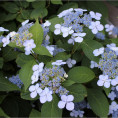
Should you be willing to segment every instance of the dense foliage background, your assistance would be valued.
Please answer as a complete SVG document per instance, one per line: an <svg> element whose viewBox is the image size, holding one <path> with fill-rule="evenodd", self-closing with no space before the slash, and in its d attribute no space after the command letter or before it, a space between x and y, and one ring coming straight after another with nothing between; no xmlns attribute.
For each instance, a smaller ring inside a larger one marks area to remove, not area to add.
<svg viewBox="0 0 118 118"><path fill-rule="evenodd" d="M41 0L43 1L35 0L28 0L24 1L20 0L15 1L0 1L0 26L10 30L11 31L17 31L20 26L21 26L21 22L22 22L28 19L31 21L29 22L35 22L38 17L40 24L44 23L47 19L51 21L54 25L59 22L57 21L56 21L55 17L61 12L66 9L71 8L82 8L96 12L100 12L102 15L101 23L104 25L107 24L109 17L108 13L108 9L106 5L103 1L75 1L67 0L69 1L53 0ZM28 59L32 59L32 57L28 57L23 54L20 54L20 52L14 51L13 52L14 48L8 47L2 49L2 52L0 52L0 116L8 117L39 117L42 105L43 104L40 104L39 100L32 100L29 95L28 91L21 90L11 83L5 79L6 76L9 77L18 73L20 69L17 65L20 65L21 67L26 63ZM87 94L86 92L81 94L83 94L80 99L82 99L87 96L90 102L92 98L93 99L92 104L95 109L94 113L92 110L86 110L85 108L86 113L85 116L87 117L106 116L107 112L108 111L101 107L103 106L101 104L105 104L107 108L107 98L105 97L109 92L109 90L107 89L100 88L95 84L97 80L96 80L98 76L101 72L97 69L93 70L96 75L96 78L89 83L85 83L86 87L89 88L94 88L88 90L88 96ZM90 62L91 56L89 52L88 51L90 47L85 47L87 46L83 44L83 49L84 53L80 50L76 51L73 55L74 48L71 54L72 54L73 58L77 60L77 65L80 66L90 67ZM44 56L39 56L39 60L41 60L45 62L46 63L51 60L51 57L42 55ZM59 55L54 59L62 59L62 56L63 56L63 59L67 59L70 57L69 54L64 54L66 55ZM96 39L104 45L105 45L111 42L111 40L107 40L107 39L104 41ZM65 50L69 52L71 48L71 45L70 47L66 47L66 43L65 45L59 44L61 48L62 47L66 49ZM69 117L70 113L64 109L63 113L63 117ZM88 30L87 39L92 38L94 37ZM63 37L55 36L52 34L50 34L52 40L54 38L59 38L61 39ZM93 42L93 44L88 40L87 44L92 46L97 42ZM118 2L112 2L111 0L110 4L117 5L118 3ZM44 114L45 114L51 111L43 109ZM98 104L101 109L101 111L97 108ZM67 67L65 67L67 72L69 71ZM68 87L70 83L66 83ZM77 88L81 90L82 87ZM91 77L93 73L93 77L94 76L93 72L92 74L91 72ZM75 56L77 55L78 57ZM27 66L26 69L28 68ZM100 100L100 104L99 103Z"/></svg>

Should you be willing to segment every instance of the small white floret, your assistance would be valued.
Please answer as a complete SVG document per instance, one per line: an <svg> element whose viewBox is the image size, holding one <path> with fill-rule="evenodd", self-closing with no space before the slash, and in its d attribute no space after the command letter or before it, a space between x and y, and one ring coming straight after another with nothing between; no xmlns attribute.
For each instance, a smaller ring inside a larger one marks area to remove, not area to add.
<svg viewBox="0 0 118 118"><path fill-rule="evenodd" d="M68 9L63 11L59 14L57 16L60 18L66 15L67 15L73 11L73 8Z"/></svg>
<svg viewBox="0 0 118 118"><path fill-rule="evenodd" d="M38 93L39 95L42 91L41 87L40 89L38 82L36 85L31 85L29 88L30 93L31 91L30 96L31 98L35 98L37 95Z"/></svg>
<svg viewBox="0 0 118 118"><path fill-rule="evenodd" d="M9 30L2 27L0 27L0 32L9 31Z"/></svg>
<svg viewBox="0 0 118 118"><path fill-rule="evenodd" d="M90 13L91 17L97 20L100 20L102 15L103 14L101 14L97 12L96 13L92 11L90 11Z"/></svg>
<svg viewBox="0 0 118 118"><path fill-rule="evenodd" d="M72 27L67 28L67 27L62 26L61 28L61 32L62 32L64 38L68 36L70 34L74 33L74 30L73 32Z"/></svg>
<svg viewBox="0 0 118 118"><path fill-rule="evenodd" d="M38 75L34 75L34 73L31 77L32 83L33 84L39 80Z"/></svg>
<svg viewBox="0 0 118 118"><path fill-rule="evenodd" d="M55 27L54 34L57 35L61 33L61 27L63 27L59 24L56 24Z"/></svg>
<svg viewBox="0 0 118 118"><path fill-rule="evenodd" d="M91 62L90 68L98 67L98 64L96 62L92 61Z"/></svg>
<svg viewBox="0 0 118 118"><path fill-rule="evenodd" d="M33 39L29 39L31 40L25 40L25 43L24 41L23 45L25 48L25 54L28 55L31 53L32 49L36 47L36 46Z"/></svg>
<svg viewBox="0 0 118 118"><path fill-rule="evenodd" d="M62 61L64 60L57 60L56 62L52 62L52 65L57 65L58 66L66 64L67 63Z"/></svg>
<svg viewBox="0 0 118 118"><path fill-rule="evenodd" d="M39 73L43 71L44 63L42 62L38 64L33 66L32 69L34 71L34 75L38 75Z"/></svg>
<svg viewBox="0 0 118 118"><path fill-rule="evenodd" d="M24 20L26 21L22 22L22 26L24 26L30 21L28 20Z"/></svg>
<svg viewBox="0 0 118 118"><path fill-rule="evenodd" d="M74 108L74 103L72 101L74 100L74 96L72 95L67 95L69 96L63 95L61 97L61 101L59 101L58 106L60 109L63 109L65 106L67 110L72 111Z"/></svg>
<svg viewBox="0 0 118 118"><path fill-rule="evenodd" d="M112 25L106 24L105 27L106 28L106 32L110 33L109 34L110 36L113 32L112 31L114 27L114 25Z"/></svg>
<svg viewBox="0 0 118 118"><path fill-rule="evenodd" d="M14 31L13 31L9 33L9 36L12 37L16 35L17 33Z"/></svg>
<svg viewBox="0 0 118 118"><path fill-rule="evenodd" d="M91 29L93 34L97 34L99 32L97 31L102 31L104 28L102 24L100 24L100 21L94 21L96 22L91 22L91 26L90 24L89 29Z"/></svg>
<svg viewBox="0 0 118 118"><path fill-rule="evenodd" d="M51 102L53 98L52 95L52 91L51 91L46 87L42 92L40 95L40 102L43 103L48 102L46 101Z"/></svg>
<svg viewBox="0 0 118 118"><path fill-rule="evenodd" d="M46 47L50 53L52 55L53 55L54 47L50 46L46 46Z"/></svg>
<svg viewBox="0 0 118 118"><path fill-rule="evenodd" d="M69 58L66 62L69 68L71 68L76 64L76 60Z"/></svg>
<svg viewBox="0 0 118 118"><path fill-rule="evenodd" d="M74 33L72 36L74 37L74 41L80 43L83 41L83 37L87 34L85 33Z"/></svg>
<svg viewBox="0 0 118 118"><path fill-rule="evenodd" d="M109 98L113 101L114 100L116 96L115 92L111 91L113 92L109 93L108 98Z"/></svg>
<svg viewBox="0 0 118 118"><path fill-rule="evenodd" d="M8 34L7 36L2 39L3 47L7 47L5 46L8 45L10 42L10 38Z"/></svg>
<svg viewBox="0 0 118 118"><path fill-rule="evenodd" d="M44 27L49 27L51 24L51 22L47 21L44 23Z"/></svg>
<svg viewBox="0 0 118 118"><path fill-rule="evenodd" d="M97 85L100 86L104 86L105 88L109 88L110 86L111 79L108 78L108 75L100 75L99 78L98 82L97 80Z"/></svg>
<svg viewBox="0 0 118 118"><path fill-rule="evenodd" d="M96 49L93 51L94 56L98 56L102 54L103 52L104 54L104 47L100 47L102 48Z"/></svg>

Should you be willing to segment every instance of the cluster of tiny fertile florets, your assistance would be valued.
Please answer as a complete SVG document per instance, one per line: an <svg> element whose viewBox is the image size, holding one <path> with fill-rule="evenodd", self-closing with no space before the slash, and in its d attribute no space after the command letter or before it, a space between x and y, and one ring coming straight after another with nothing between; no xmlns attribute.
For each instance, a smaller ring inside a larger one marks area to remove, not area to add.
<svg viewBox="0 0 118 118"><path fill-rule="evenodd" d="M83 40L84 36L86 36L86 29L90 29L91 30L93 34L97 34L98 32L103 30L104 28L104 26L100 23L99 19L100 20L102 15L101 14L96 12L96 13L92 11L89 12L85 9L79 9L81 8L75 9L71 8L66 10L65 10L59 14L58 13L58 17L63 19L65 21L61 22L63 23L57 24L55 26L54 34L57 35L62 34L64 38L70 35L71 37L68 41L69 44L74 44L76 42L81 43Z"/></svg>
<svg viewBox="0 0 118 118"><path fill-rule="evenodd" d="M89 27L91 23L92 19L90 15L90 14L85 13L84 15L83 11L77 11L75 12L71 12L65 16L63 17L64 21L65 22L61 25L67 27L72 27L72 29L76 32L83 32L83 26Z"/></svg>
<svg viewBox="0 0 118 118"><path fill-rule="evenodd" d="M104 75L108 75L110 79L115 79L117 77L118 73L118 61L117 56L115 52L116 51L111 50L108 48L106 48L104 53L102 54L99 62L99 66L98 66L102 71Z"/></svg>
<svg viewBox="0 0 118 118"><path fill-rule="evenodd" d="M26 41L24 40L28 40L31 39L32 35L32 34L27 31L24 31L24 32L20 34L21 33L18 33L10 39L12 39L12 42L16 42L16 45L22 47L24 42Z"/></svg>
<svg viewBox="0 0 118 118"><path fill-rule="evenodd" d="M61 83L65 81L64 75L65 73L64 69L58 66L59 67L55 66L52 66L54 67L47 69L49 68L44 68L44 69L40 75L39 74L40 82L40 88L45 89L43 88L47 87L52 91L54 91L52 92L60 95L60 96L63 95L67 95L68 93L68 92L65 88L61 86Z"/></svg>
<svg viewBox="0 0 118 118"><path fill-rule="evenodd" d="M21 88L23 84L24 83L20 80L19 75L15 75L17 76L13 76L8 79L10 82L16 85L20 88Z"/></svg>
<svg viewBox="0 0 118 118"><path fill-rule="evenodd" d="M22 47L24 42L27 40L30 40L32 38L32 34L29 32L29 28L33 25L32 23L28 23L28 24L23 25L25 26L20 27L18 31L15 35L11 37L11 42L15 42L17 46L18 46Z"/></svg>
<svg viewBox="0 0 118 118"><path fill-rule="evenodd" d="M65 72L63 68L60 66L59 65L65 64L66 63L59 60L59 62L54 62L52 63L53 67L50 68L44 67L44 63L42 62L37 65L37 64L33 66L32 71L33 69L33 74L31 78L33 86L32 84L29 88L31 98L35 98L38 95L41 97L39 98L41 103L45 103L46 101L50 102L54 99L53 98L52 94L56 94L55 93L62 99L58 102L58 107L61 109L63 109L65 106L67 110L72 111L74 108L74 102L73 104L74 96L72 95L68 95L69 90L68 92L62 85L62 83L67 79L64 79L68 77L68 76ZM55 66L56 64L59 66ZM33 84L36 83L35 85Z"/></svg>
<svg viewBox="0 0 118 118"><path fill-rule="evenodd" d="M99 32L94 36L97 38L103 40L105 40L105 34L101 33L103 32Z"/></svg>

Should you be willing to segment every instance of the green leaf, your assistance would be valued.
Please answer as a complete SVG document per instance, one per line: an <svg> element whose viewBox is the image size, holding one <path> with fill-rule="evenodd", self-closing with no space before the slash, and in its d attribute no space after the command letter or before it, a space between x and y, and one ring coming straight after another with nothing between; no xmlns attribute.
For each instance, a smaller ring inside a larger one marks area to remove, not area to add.
<svg viewBox="0 0 118 118"><path fill-rule="evenodd" d="M34 51L34 52L40 55L44 55L52 57L52 56L48 50L48 49L43 46L39 46L41 47L38 47L32 50Z"/></svg>
<svg viewBox="0 0 118 118"><path fill-rule="evenodd" d="M65 88L68 90L69 90L69 94L72 94L74 97L74 102L79 102L83 100L87 95L87 92L85 87L81 84L74 84L68 87Z"/></svg>
<svg viewBox="0 0 118 118"><path fill-rule="evenodd" d="M20 90L18 87L10 82L9 81L9 80L4 77L1 71L0 74L0 91L11 91Z"/></svg>
<svg viewBox="0 0 118 118"><path fill-rule="evenodd" d="M7 16L8 15L4 12L1 12L0 15L0 24L2 24L6 18Z"/></svg>
<svg viewBox="0 0 118 118"><path fill-rule="evenodd" d="M17 15L16 20L19 22L23 22L24 20L22 16L22 14L18 14L20 15Z"/></svg>
<svg viewBox="0 0 118 118"><path fill-rule="evenodd" d="M0 117L8 117L9 118L4 112L0 107Z"/></svg>
<svg viewBox="0 0 118 118"><path fill-rule="evenodd" d="M19 95L15 94L11 94L7 96L2 103L1 106L5 113L9 115L11 117L28 117L31 111L32 107L29 101L24 100L19 97Z"/></svg>
<svg viewBox="0 0 118 118"><path fill-rule="evenodd" d="M2 25L2 27L5 27L3 28L9 29L10 33L12 31L16 31L16 22L15 22L11 20L12 21L6 22L8 23L4 22Z"/></svg>
<svg viewBox="0 0 118 118"><path fill-rule="evenodd" d="M83 60L82 58L81 66L86 66L90 68L90 61L84 54Z"/></svg>
<svg viewBox="0 0 118 118"><path fill-rule="evenodd" d="M87 98L91 108L92 108L93 112L100 117L107 117L109 109L109 105L108 101L106 97L103 93L104 92L97 90L99 89L88 89L87 93L88 91L88 97Z"/></svg>
<svg viewBox="0 0 118 118"><path fill-rule="evenodd" d="M48 14L48 12L46 8L42 8L38 7L40 8L35 8L31 13L30 17L33 19L42 18L46 17Z"/></svg>
<svg viewBox="0 0 118 118"><path fill-rule="evenodd" d="M37 58L39 61L45 63L45 64L51 61L52 58L48 56L43 55L39 55Z"/></svg>
<svg viewBox="0 0 118 118"><path fill-rule="evenodd" d="M6 95L0 95L0 105L4 99L5 99Z"/></svg>
<svg viewBox="0 0 118 118"><path fill-rule="evenodd" d="M17 14L14 14L10 13L6 16L5 21L15 20L14 19L16 18Z"/></svg>
<svg viewBox="0 0 118 118"><path fill-rule="evenodd" d="M48 68L52 68L53 67L52 62L54 61L49 61L51 62L47 62L45 66Z"/></svg>
<svg viewBox="0 0 118 118"><path fill-rule="evenodd" d="M32 5L33 8L45 8L46 2L47 1L35 1L37 2L33 2Z"/></svg>
<svg viewBox="0 0 118 118"><path fill-rule="evenodd" d="M114 38L109 40L113 41L111 42L114 43L118 46L118 38Z"/></svg>
<svg viewBox="0 0 118 118"><path fill-rule="evenodd" d="M54 4L61 4L62 5L63 4L61 0L51 0L51 3Z"/></svg>
<svg viewBox="0 0 118 118"><path fill-rule="evenodd" d="M99 49L99 48L103 47L102 44L94 40L84 40L81 44L81 46L83 50L83 51L85 54L89 59L98 63L99 61L99 57L94 56L93 52L95 49Z"/></svg>
<svg viewBox="0 0 118 118"><path fill-rule="evenodd" d="M71 80L65 80L67 81L63 82L63 86L67 87L73 85L71 84L75 84L75 82Z"/></svg>
<svg viewBox="0 0 118 118"><path fill-rule="evenodd" d="M76 62L80 62L82 60L83 56L84 55L80 54L82 53L77 51L73 54L72 59L76 60Z"/></svg>
<svg viewBox="0 0 118 118"><path fill-rule="evenodd" d="M41 112L38 111L34 109L33 108L30 114L29 118L32 117L41 117Z"/></svg>
<svg viewBox="0 0 118 118"><path fill-rule="evenodd" d="M23 1L18 0L20 1L15 1L16 4L20 7L27 8L29 6L29 2Z"/></svg>
<svg viewBox="0 0 118 118"><path fill-rule="evenodd" d="M52 32L55 30L55 27L53 27L57 24L59 24L63 23L63 19L61 18L55 17L49 20L51 22L51 26L49 27Z"/></svg>
<svg viewBox="0 0 118 118"><path fill-rule="evenodd" d="M4 58L0 57L0 69L2 69L3 65L3 59Z"/></svg>
<svg viewBox="0 0 118 118"><path fill-rule="evenodd" d="M64 41L65 42L61 42L61 40L60 40L56 42L56 46L57 45L61 48L62 48L67 51L72 51L73 47L73 45L71 45Z"/></svg>
<svg viewBox="0 0 118 118"><path fill-rule="evenodd" d="M68 73L68 79L69 79L77 83L83 83L91 81L93 78L94 80L95 75L93 71L87 67L81 66L77 67L75 67L71 69Z"/></svg>
<svg viewBox="0 0 118 118"><path fill-rule="evenodd" d="M95 36L89 28L85 28L84 31L86 33L86 37L85 35L84 40L92 40L94 37Z"/></svg>
<svg viewBox="0 0 118 118"><path fill-rule="evenodd" d="M6 62L16 59L16 58L19 53L20 52L14 51L14 49L10 47L6 47L2 49L3 53L3 58L5 62Z"/></svg>
<svg viewBox="0 0 118 118"><path fill-rule="evenodd" d="M12 96L7 96L3 101L1 105L1 107L4 111L4 112L10 116L11 117L17 117L19 113L19 109L18 102L16 100L16 95L15 97L12 93Z"/></svg>
<svg viewBox="0 0 118 118"><path fill-rule="evenodd" d="M58 104L59 100L57 96L55 95L53 95L53 100L51 102L47 102L44 104L43 105L41 111L41 117L51 117L49 118L56 117L61 118L62 116L62 110L58 108Z"/></svg>
<svg viewBox="0 0 118 118"><path fill-rule="evenodd" d="M21 47L17 45L16 44L15 42L11 42L7 45L13 48L17 48L21 50L19 51L25 52L24 49L24 47Z"/></svg>
<svg viewBox="0 0 118 118"><path fill-rule="evenodd" d="M66 60L71 57L71 54L67 54L66 52L61 52L56 55L55 56L53 59L54 61L59 60Z"/></svg>
<svg viewBox="0 0 118 118"><path fill-rule="evenodd" d="M17 65L21 66L21 67L29 61L34 60L34 58L30 55L26 55L23 53L22 53L18 55L16 61Z"/></svg>
<svg viewBox="0 0 118 118"><path fill-rule="evenodd" d="M3 47L3 43L0 43L0 48ZM2 35L2 32L1 33Z"/></svg>
<svg viewBox="0 0 118 118"><path fill-rule="evenodd" d="M43 39L43 30L41 26L38 21L37 19L35 23L29 30L31 34L32 32L33 37L32 37L34 41L34 42L36 45L37 46L41 46Z"/></svg>
<svg viewBox="0 0 118 118"><path fill-rule="evenodd" d="M28 91L24 92L21 92L21 98L27 100L35 100L39 99L39 96L38 96L35 98L31 98L30 96L30 92Z"/></svg>
<svg viewBox="0 0 118 118"><path fill-rule="evenodd" d="M19 8L15 3L11 2L6 2L2 5L1 5L5 10L11 13L17 13L19 10Z"/></svg>
<svg viewBox="0 0 118 118"><path fill-rule="evenodd" d="M111 86L110 88L107 88L103 87L104 90L107 96L108 96L111 90Z"/></svg>
<svg viewBox="0 0 118 118"><path fill-rule="evenodd" d="M30 19L30 15L31 11L29 10L22 10L21 14L22 18L26 20L29 19Z"/></svg>
<svg viewBox="0 0 118 118"><path fill-rule="evenodd" d="M58 11L58 14L64 10L66 10L70 8L78 8L78 4L74 2L69 2L71 3L67 3L60 7Z"/></svg>
<svg viewBox="0 0 118 118"><path fill-rule="evenodd" d="M24 64L19 73L19 76L25 87L25 92L31 83L31 77L33 73L32 67L37 63L33 60L32 60L30 61L29 61L25 64Z"/></svg>

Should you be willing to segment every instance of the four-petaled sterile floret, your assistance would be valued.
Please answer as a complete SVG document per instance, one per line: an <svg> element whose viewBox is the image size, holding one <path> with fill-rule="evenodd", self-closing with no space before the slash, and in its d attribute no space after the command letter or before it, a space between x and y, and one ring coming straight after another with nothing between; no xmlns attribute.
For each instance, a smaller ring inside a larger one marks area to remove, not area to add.
<svg viewBox="0 0 118 118"><path fill-rule="evenodd" d="M110 86L111 79L108 78L108 75L101 75L100 74L99 79L97 83L98 86L104 86L105 88L109 88Z"/></svg>
<svg viewBox="0 0 118 118"><path fill-rule="evenodd" d="M37 95L38 93L40 95L42 91L41 87L40 89L38 82L36 85L31 85L29 88L30 93L31 91L30 96L31 98L35 98Z"/></svg>
<svg viewBox="0 0 118 118"><path fill-rule="evenodd" d="M36 47L36 46L33 39L29 39L31 40L26 40L23 44L23 45L25 48L25 54L28 55L31 53L32 49Z"/></svg>
<svg viewBox="0 0 118 118"><path fill-rule="evenodd" d="M40 101L41 103L45 103L46 101L51 102L53 98L52 95L52 91L51 91L46 87L40 94Z"/></svg>
<svg viewBox="0 0 118 118"><path fill-rule="evenodd" d="M72 101L74 100L74 96L72 95L67 95L69 96L63 95L61 97L61 101L59 101L58 106L60 109L63 109L65 106L67 110L72 111L74 108L74 103Z"/></svg>
<svg viewBox="0 0 118 118"><path fill-rule="evenodd" d="M93 34L97 34L99 32L97 31L102 31L104 28L102 24L100 24L100 21L94 21L96 22L91 22L91 26L90 24L89 29L91 29L93 33Z"/></svg>

